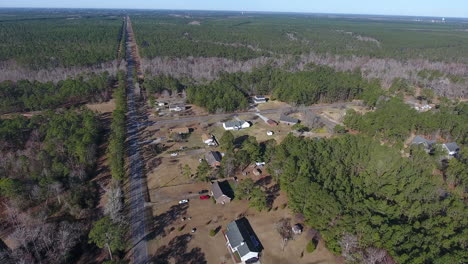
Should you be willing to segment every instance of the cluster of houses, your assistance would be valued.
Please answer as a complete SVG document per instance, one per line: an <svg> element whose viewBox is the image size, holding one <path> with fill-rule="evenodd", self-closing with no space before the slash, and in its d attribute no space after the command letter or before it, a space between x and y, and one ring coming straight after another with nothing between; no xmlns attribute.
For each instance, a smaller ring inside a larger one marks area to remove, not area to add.
<svg viewBox="0 0 468 264"><path fill-rule="evenodd" d="M433 140L428 140L420 136L415 136L412 141L410 145L415 145L422 146L427 153L428 153L434 150L434 149L437 144L437 142ZM449 156L453 157L457 154L460 148L455 142L451 142L449 143L445 143L441 144L442 148L447 152Z"/></svg>

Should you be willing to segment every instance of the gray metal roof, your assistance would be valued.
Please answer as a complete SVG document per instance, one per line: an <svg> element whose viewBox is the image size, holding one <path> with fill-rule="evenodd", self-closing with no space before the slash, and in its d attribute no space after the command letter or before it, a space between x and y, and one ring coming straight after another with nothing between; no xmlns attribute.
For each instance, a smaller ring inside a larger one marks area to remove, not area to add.
<svg viewBox="0 0 468 264"><path fill-rule="evenodd" d="M220 183L216 181L216 182L213 183L211 187L212 188L212 192L215 199L219 198L220 197L224 194L219 184Z"/></svg>
<svg viewBox="0 0 468 264"><path fill-rule="evenodd" d="M251 252L252 252L249 248L248 244L246 243L244 243L244 244L237 248L237 251L241 257L245 256L246 255Z"/></svg>
<svg viewBox="0 0 468 264"><path fill-rule="evenodd" d="M245 226L249 224L245 218L244 218L228 223L227 228L226 235L230 243L233 248L238 247L238 252L240 256L244 256L250 252L260 252L261 248L260 247L260 242L256 238L255 234L253 234L250 226Z"/></svg>
<svg viewBox="0 0 468 264"><path fill-rule="evenodd" d="M235 127L233 128L237 127L240 128L246 121L227 121L229 122L225 122L225 127Z"/></svg>
<svg viewBox="0 0 468 264"><path fill-rule="evenodd" d="M444 144L449 151L454 152L459 150L459 145L458 147L457 143L453 142L449 143L446 143Z"/></svg>
<svg viewBox="0 0 468 264"><path fill-rule="evenodd" d="M230 222L227 226L227 230L226 235L229 241L229 242L233 248L238 247L243 241L244 243L244 239L235 220L234 222Z"/></svg>
<svg viewBox="0 0 468 264"><path fill-rule="evenodd" d="M281 113L280 120L280 121L292 123L299 123L299 120L295 118L282 114Z"/></svg>
<svg viewBox="0 0 468 264"><path fill-rule="evenodd" d="M412 144L427 144L425 145L430 146L436 142L437 141L428 140L420 136L416 136L412 141L411 145Z"/></svg>

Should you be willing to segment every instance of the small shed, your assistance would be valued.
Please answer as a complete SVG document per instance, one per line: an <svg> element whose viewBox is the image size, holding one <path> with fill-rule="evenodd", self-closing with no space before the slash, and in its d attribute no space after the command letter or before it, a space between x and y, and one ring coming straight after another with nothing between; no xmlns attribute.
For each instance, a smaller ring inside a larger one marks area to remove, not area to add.
<svg viewBox="0 0 468 264"><path fill-rule="evenodd" d="M253 169L252 173L256 176L260 176L262 172L260 169L256 168L254 169Z"/></svg>
<svg viewBox="0 0 468 264"><path fill-rule="evenodd" d="M268 125L273 126L278 126L278 123L276 121L269 119L268 118L267 123Z"/></svg>
<svg viewBox="0 0 468 264"><path fill-rule="evenodd" d="M301 224L295 224L292 228L293 233L297 235L297 234L301 234L303 230L303 228Z"/></svg>

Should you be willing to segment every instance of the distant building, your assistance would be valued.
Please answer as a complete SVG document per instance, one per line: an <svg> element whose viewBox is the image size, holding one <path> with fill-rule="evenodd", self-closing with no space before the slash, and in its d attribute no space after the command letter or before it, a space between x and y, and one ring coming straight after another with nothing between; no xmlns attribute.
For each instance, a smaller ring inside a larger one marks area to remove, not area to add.
<svg viewBox="0 0 468 264"><path fill-rule="evenodd" d="M220 153L216 151L210 151L205 154L205 158L208 163L211 167L218 167L222 164L220 163L222 158L222 157Z"/></svg>
<svg viewBox="0 0 468 264"><path fill-rule="evenodd" d="M230 203L231 199L231 195L232 191L227 181L222 182L217 181L211 184L211 194L212 196L215 200L217 204L223 204Z"/></svg>
<svg viewBox="0 0 468 264"><path fill-rule="evenodd" d="M411 143L411 145L419 145L423 146L424 150L425 148L426 152L429 152L432 148L432 147L436 142L437 141L429 140L428 140L420 136L415 136Z"/></svg>
<svg viewBox="0 0 468 264"><path fill-rule="evenodd" d="M258 104L261 103L265 103L267 102L265 97L263 96L254 96L253 99L254 103Z"/></svg>
<svg viewBox="0 0 468 264"><path fill-rule="evenodd" d="M225 235L229 249L233 252L237 252L244 263L256 263L259 259L259 254L263 249L257 237L252 228L248 222L246 218L242 218L235 221L229 223L226 230Z"/></svg>
<svg viewBox="0 0 468 264"><path fill-rule="evenodd" d="M180 127L182 128L177 128L171 129L168 131L172 134L188 134L190 132L189 128L185 127Z"/></svg>
<svg viewBox="0 0 468 264"><path fill-rule="evenodd" d="M215 146L216 144L216 142L213 136L211 135L209 135L205 133L203 134L202 135L202 141L206 144L210 146Z"/></svg>
<svg viewBox="0 0 468 264"><path fill-rule="evenodd" d="M281 114L280 119L280 123L286 124L289 125L294 125L299 123L301 121L297 119L283 114Z"/></svg>
<svg viewBox="0 0 468 264"><path fill-rule="evenodd" d="M169 111L176 112L178 112L186 110L186 106L182 104L176 104L169 106Z"/></svg>
<svg viewBox="0 0 468 264"><path fill-rule="evenodd" d="M239 130L250 127L250 123L246 121L230 121L223 123L223 128L226 130Z"/></svg>
<svg viewBox="0 0 468 264"><path fill-rule="evenodd" d="M460 148L459 147L456 142L452 142L450 143L446 143L441 146L447 151L450 156L455 156L458 152Z"/></svg>

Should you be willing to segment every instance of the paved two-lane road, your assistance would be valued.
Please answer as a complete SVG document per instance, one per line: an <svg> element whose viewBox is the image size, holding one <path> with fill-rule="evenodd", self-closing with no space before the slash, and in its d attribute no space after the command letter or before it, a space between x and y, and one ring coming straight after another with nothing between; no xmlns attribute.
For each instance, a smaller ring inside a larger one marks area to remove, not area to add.
<svg viewBox="0 0 468 264"><path fill-rule="evenodd" d="M130 188L129 192L130 228L133 248L132 257L134 264L144 264L148 263L148 257L147 242L145 238L147 228L145 216L145 187L146 183L140 151L140 144L138 134L140 126L138 119L138 114L135 100L134 85L136 81L133 77L133 70L135 66L135 59L132 54L130 40L133 39L131 25L129 18L127 16L127 43L126 47L127 73L127 137L128 143L127 152L129 159L129 168Z"/></svg>

